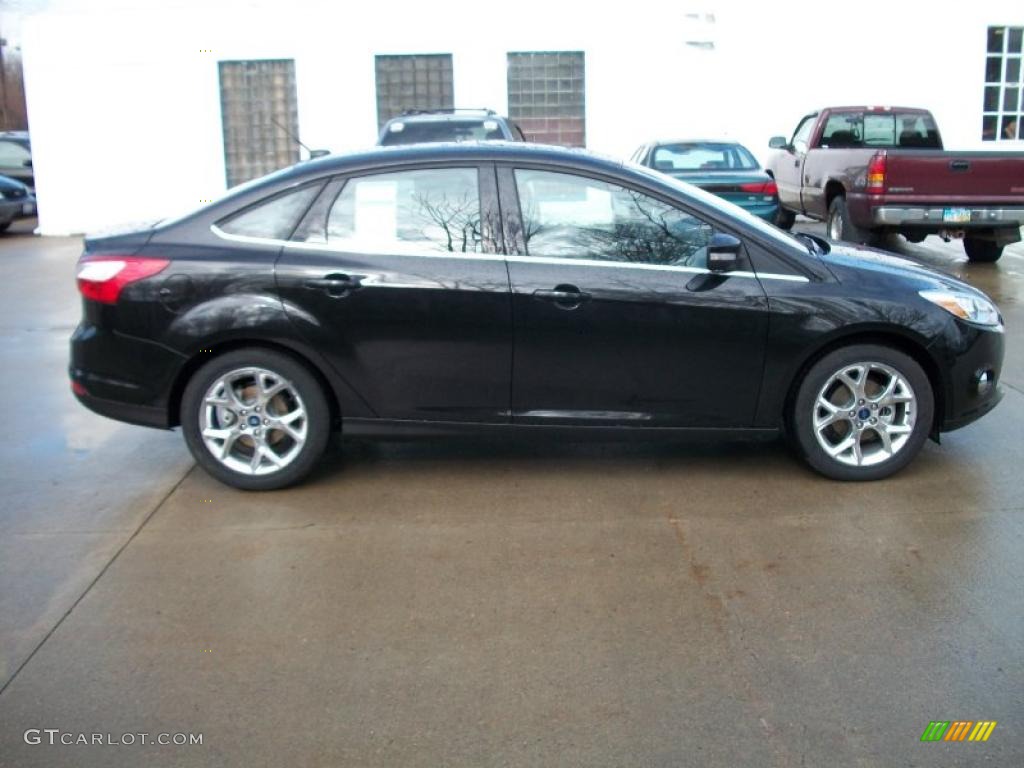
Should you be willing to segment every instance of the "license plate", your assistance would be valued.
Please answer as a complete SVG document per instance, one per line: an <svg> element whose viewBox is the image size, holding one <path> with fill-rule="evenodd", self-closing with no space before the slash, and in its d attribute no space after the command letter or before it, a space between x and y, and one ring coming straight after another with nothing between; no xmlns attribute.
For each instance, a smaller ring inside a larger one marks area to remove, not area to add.
<svg viewBox="0 0 1024 768"><path fill-rule="evenodd" d="M24 203L22 209L22 213L27 216L34 215L36 210L36 207L34 203Z"/></svg>
<svg viewBox="0 0 1024 768"><path fill-rule="evenodd" d="M943 212L943 221L951 223L967 223L971 221L971 210L967 208L945 208Z"/></svg>

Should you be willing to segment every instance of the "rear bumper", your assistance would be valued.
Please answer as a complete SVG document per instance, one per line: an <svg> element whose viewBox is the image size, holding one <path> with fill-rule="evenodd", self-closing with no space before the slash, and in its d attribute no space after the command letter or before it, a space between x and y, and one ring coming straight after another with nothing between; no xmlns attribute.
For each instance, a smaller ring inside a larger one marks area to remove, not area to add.
<svg viewBox="0 0 1024 768"><path fill-rule="evenodd" d="M909 226L921 228L951 229L1019 227L1024 225L1024 207L949 206L953 208L960 208L970 212L970 221L944 221L944 213L947 208L939 207L887 206L873 208L872 221L875 226Z"/></svg>
<svg viewBox="0 0 1024 768"><path fill-rule="evenodd" d="M171 418L168 397L178 373L185 361L184 357L158 344L114 333L83 321L72 335L69 374L78 400L96 413L125 422L160 428L171 427Z"/></svg>

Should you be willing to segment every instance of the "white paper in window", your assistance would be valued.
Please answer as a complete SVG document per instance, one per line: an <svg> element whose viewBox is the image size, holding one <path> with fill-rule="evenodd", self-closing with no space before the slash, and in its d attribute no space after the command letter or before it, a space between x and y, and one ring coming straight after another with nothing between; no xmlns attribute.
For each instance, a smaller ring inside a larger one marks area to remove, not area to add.
<svg viewBox="0 0 1024 768"><path fill-rule="evenodd" d="M355 236L359 240L392 242L397 239L397 183L391 180L386 181L361 181L356 188L355 211Z"/></svg>

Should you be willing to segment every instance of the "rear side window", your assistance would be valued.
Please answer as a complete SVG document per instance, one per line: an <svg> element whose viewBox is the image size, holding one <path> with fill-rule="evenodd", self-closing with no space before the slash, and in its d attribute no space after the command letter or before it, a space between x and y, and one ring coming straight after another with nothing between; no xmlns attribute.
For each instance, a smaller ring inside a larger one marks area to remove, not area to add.
<svg viewBox="0 0 1024 768"><path fill-rule="evenodd" d="M345 185L328 213L323 240L333 249L366 253L418 255L452 253L479 253L483 251L478 173L476 168L445 168L404 171L351 178Z"/></svg>
<svg viewBox="0 0 1024 768"><path fill-rule="evenodd" d="M233 216L221 221L217 225L220 230L227 234L264 239L287 240L321 188L322 183L318 182L276 196L252 206Z"/></svg>

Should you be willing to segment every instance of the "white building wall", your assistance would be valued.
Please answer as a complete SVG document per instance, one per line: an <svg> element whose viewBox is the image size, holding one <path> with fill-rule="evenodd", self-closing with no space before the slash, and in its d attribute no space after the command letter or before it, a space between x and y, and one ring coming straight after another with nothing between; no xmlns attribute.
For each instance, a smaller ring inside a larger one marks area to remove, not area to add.
<svg viewBox="0 0 1024 768"><path fill-rule="evenodd" d="M899 104L932 108L949 147L979 149L986 32L988 24L1024 24L1024 7L1018 2L988 0L972 3L968 19L962 7L866 1L846 10L799 2L747 3L734 0L684 4L638 0L626 6L522 1L500 10L458 0L433 4L400 0L354 10L350 6L237 4L222 11L187 2L173 10L142 11L94 0L84 12L52 10L27 20L24 41L26 85L43 234L83 232L132 220L176 215L224 192L225 180L217 61L234 59L293 58L296 63L300 136L308 146L340 152L370 145L376 138L374 54L453 53L455 104L506 110L506 51L583 50L586 56L587 139L589 148L625 158L644 140L657 137L728 136L744 141L763 161L769 136L791 132L798 118L813 108L844 103ZM713 43L713 50L691 46L686 42Z"/></svg>

